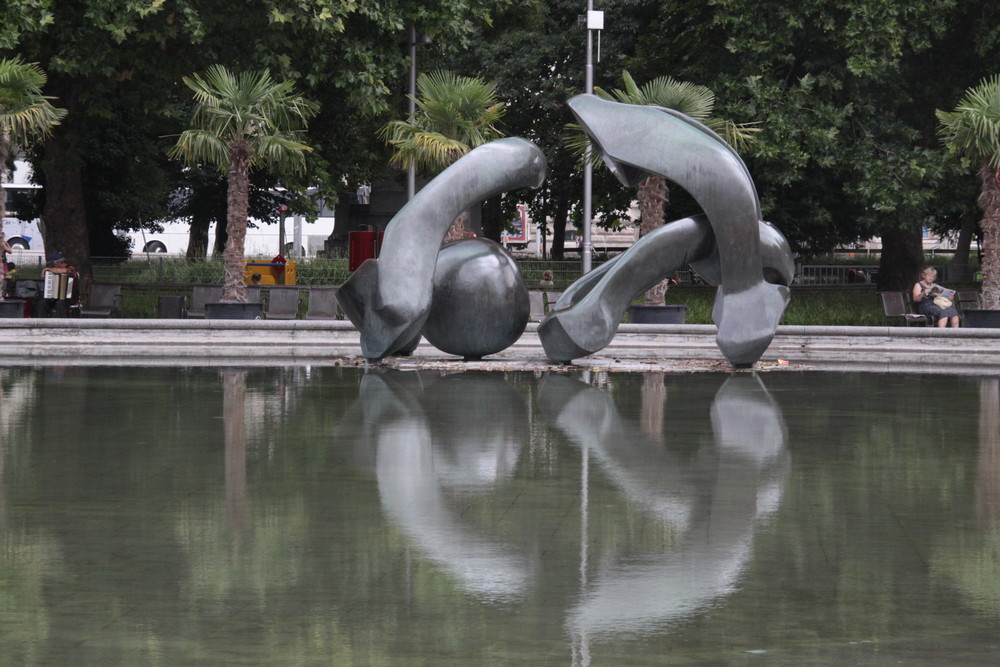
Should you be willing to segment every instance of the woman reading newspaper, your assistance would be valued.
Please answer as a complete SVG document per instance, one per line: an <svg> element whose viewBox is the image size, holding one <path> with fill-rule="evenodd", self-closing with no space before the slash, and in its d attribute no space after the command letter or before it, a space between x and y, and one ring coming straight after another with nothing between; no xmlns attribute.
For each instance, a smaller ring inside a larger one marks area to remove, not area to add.
<svg viewBox="0 0 1000 667"><path fill-rule="evenodd" d="M937 327L942 327L950 326L955 328L959 327L959 314L953 303L955 291L948 289L936 284L937 271L932 267L927 267L922 270L920 280L915 283L912 292L912 299L919 313L929 316Z"/></svg>

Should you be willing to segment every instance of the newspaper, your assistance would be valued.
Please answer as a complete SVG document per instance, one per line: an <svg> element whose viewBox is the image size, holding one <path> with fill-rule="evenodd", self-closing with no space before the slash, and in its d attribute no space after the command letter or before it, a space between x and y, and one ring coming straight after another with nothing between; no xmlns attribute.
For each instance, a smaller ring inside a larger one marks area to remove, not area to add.
<svg viewBox="0 0 1000 667"><path fill-rule="evenodd" d="M929 290L929 294L932 298L943 297L955 301L956 290L946 288L937 284L933 284Z"/></svg>

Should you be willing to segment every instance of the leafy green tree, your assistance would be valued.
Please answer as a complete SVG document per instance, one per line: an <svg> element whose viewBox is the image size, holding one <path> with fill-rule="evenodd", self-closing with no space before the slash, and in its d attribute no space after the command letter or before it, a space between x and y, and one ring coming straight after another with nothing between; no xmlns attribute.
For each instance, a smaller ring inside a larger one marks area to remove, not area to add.
<svg viewBox="0 0 1000 667"><path fill-rule="evenodd" d="M223 302L245 302L244 270L246 233L249 207L248 198L250 170L255 167L274 168L280 171L301 171L305 166L304 152L311 150L301 139L309 120L316 112L316 105L297 94L291 81L275 82L268 71L235 74L218 64L203 74L183 79L194 92L197 104L191 122L192 127L181 134L170 154L193 164L208 163L216 165L227 173L227 243L224 256Z"/></svg>
<svg viewBox="0 0 1000 667"><path fill-rule="evenodd" d="M48 78L37 63L26 63L19 57L0 59L0 184L3 180L12 149L26 145L33 140L45 137L66 114L66 110L55 108L49 101L53 98L42 95L42 88ZM5 198L0 195L0 221L5 216ZM3 229L0 225L0 243L4 242Z"/></svg>
<svg viewBox="0 0 1000 667"><path fill-rule="evenodd" d="M182 174L165 159L160 137L179 132L186 119L188 101L176 84L184 75L219 62L243 71L269 69L279 78L295 80L297 87L326 110L310 124L309 172L327 196L367 180L374 165L385 164L384 147L374 134L397 99L401 100L407 66L406 25L413 22L432 35L448 35L447 43L460 47L467 44L474 27L509 0L387 0L377 3L358 3L351 0L307 0L291 3L269 1L239 6L222 0L172 0L168 2L123 2L119 0L7 0L0 4L0 56L16 53L39 63L49 74L48 93L56 96L71 113L31 158L35 173L45 187L46 245L61 249L86 278L89 273L91 230L155 225L151 210L131 194L159 192L161 210L170 191L183 186ZM117 134L116 164L100 162L92 147ZM130 174L120 182L92 176L101 168ZM146 211L141 218L133 214L139 208ZM298 185L287 177L285 186Z"/></svg>
<svg viewBox="0 0 1000 667"><path fill-rule="evenodd" d="M913 283L922 258L920 230L930 226L958 228L967 215L960 203L958 175L935 138L933 110L981 77L997 56L1000 43L995 28L1000 11L994 3L974 3L860 0L805 0L792 6L780 1L719 0L712 3L664 3L648 21L629 68L638 78L661 72L704 83L718 94L717 111L725 116L759 120L761 132L745 156L760 193L764 216L781 228L795 249L806 255L822 253L844 243L881 235L884 251L879 281L882 289L904 289Z"/></svg>
<svg viewBox="0 0 1000 667"><path fill-rule="evenodd" d="M504 105L497 99L495 86L478 78L460 76L448 71L437 71L420 75L417 80L417 95L414 99L415 110L411 119L390 121L379 133L394 150L389 164L407 169L411 164L423 171L432 173L443 170L472 149L504 136L497 126L504 113ZM464 235L464 212L453 223L444 241L456 240Z"/></svg>
<svg viewBox="0 0 1000 667"><path fill-rule="evenodd" d="M460 72L475 72L477 76L497 83L497 95L505 102L504 129L508 135L526 138L542 148L548 163L547 177L540 188L519 190L517 200L504 198L498 217L503 221L516 218L515 205L525 204L532 219L545 229L547 252L555 259L563 259L566 228L580 219L582 179L570 149L562 139L564 126L573 119L565 103L569 98L582 92L586 33L578 22L582 4L574 0L523 0L515 6L495 12L492 24L481 27L470 47L457 53L438 54L433 64ZM612 225L624 218L630 202L620 194L625 192L606 169L594 173L595 211L601 211L601 219ZM602 37L604 53L598 72L618 61L622 50L610 35L621 24L615 19ZM600 7L610 12L616 11L621 0L611 0ZM487 210L484 210L484 233L487 229Z"/></svg>
<svg viewBox="0 0 1000 667"><path fill-rule="evenodd" d="M983 238L983 259L981 268L983 273L982 298L984 307L988 309L1000 309L1000 75L993 75L967 91L953 112L937 110L936 114L939 121L939 133L949 151L977 164L981 190L977 201L984 215L979 223Z"/></svg>

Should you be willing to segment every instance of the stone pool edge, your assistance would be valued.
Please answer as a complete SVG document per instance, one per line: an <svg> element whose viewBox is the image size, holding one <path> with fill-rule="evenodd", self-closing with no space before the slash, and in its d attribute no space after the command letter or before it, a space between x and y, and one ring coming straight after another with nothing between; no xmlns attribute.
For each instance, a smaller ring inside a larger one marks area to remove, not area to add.
<svg viewBox="0 0 1000 667"><path fill-rule="evenodd" d="M348 321L285 321L71 319L0 319L0 333L6 343L0 347L0 364L5 366L72 365L159 366L204 366L363 365L357 330ZM840 327L782 326L756 369L761 371L822 370L1000 375L1000 329L939 329L896 327ZM512 347L483 361L465 362L423 343L412 357L385 360L384 366L405 369L570 371L574 370L724 372L731 370L715 344L716 328L712 325L622 325L612 343L604 350L564 366L546 360L537 333L537 324L532 323Z"/></svg>

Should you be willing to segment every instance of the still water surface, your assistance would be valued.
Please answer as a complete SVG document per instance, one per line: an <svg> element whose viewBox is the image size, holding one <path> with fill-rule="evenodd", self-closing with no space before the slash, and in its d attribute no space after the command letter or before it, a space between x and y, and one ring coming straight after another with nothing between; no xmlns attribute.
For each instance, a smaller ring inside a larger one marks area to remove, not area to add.
<svg viewBox="0 0 1000 667"><path fill-rule="evenodd" d="M0 370L0 665L224 664L319 665L1000 664L1000 380L963 377L806 373L755 375L587 375L368 373L347 369L49 369Z"/></svg>

